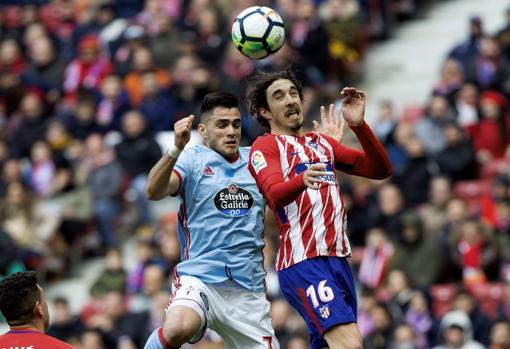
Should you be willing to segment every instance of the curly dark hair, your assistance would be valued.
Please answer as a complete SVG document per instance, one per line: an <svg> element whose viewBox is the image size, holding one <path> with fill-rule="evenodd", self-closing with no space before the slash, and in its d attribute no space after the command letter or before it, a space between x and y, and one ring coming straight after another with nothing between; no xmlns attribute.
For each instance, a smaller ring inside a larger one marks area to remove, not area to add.
<svg viewBox="0 0 510 349"><path fill-rule="evenodd" d="M19 272L9 276L0 282L0 310L9 324L13 325L22 324L29 322L34 318L34 309L36 302L40 300L41 296L41 293L38 287L38 279L35 271L27 271L23 272Z"/></svg>
<svg viewBox="0 0 510 349"><path fill-rule="evenodd" d="M282 79L290 80L296 87L301 100L303 100L303 89L301 84L293 72L289 69L277 72L267 72L259 70L249 79L248 84L249 84L247 98L247 102L250 114L256 117L258 123L266 129L270 130L270 126L268 120L263 117L260 113L260 108L269 109L266 94L267 89L274 81Z"/></svg>

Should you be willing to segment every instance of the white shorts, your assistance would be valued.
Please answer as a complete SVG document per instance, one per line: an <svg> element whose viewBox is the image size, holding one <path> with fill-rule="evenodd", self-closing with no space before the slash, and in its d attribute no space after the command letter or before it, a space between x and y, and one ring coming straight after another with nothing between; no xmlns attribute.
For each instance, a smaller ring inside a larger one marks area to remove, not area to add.
<svg viewBox="0 0 510 349"><path fill-rule="evenodd" d="M201 339L207 327L218 333L223 338L226 349L279 349L279 345L274 333L271 322L270 304L266 297L264 292L255 293L243 288L234 282L228 281L218 284L206 284L194 277L188 276L180 276L178 280L174 280L172 298L167 310L177 305L190 307L196 311L202 320L202 328L191 338L190 343L194 343Z"/></svg>

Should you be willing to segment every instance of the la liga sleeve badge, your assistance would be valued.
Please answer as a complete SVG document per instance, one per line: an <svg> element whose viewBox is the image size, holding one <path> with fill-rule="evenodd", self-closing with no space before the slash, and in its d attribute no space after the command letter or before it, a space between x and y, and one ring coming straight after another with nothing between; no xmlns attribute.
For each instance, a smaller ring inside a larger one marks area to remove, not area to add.
<svg viewBox="0 0 510 349"><path fill-rule="evenodd" d="M257 151L252 152L251 159L251 163L256 174L258 174L260 170L265 169L263 168L267 167L267 162L261 151Z"/></svg>

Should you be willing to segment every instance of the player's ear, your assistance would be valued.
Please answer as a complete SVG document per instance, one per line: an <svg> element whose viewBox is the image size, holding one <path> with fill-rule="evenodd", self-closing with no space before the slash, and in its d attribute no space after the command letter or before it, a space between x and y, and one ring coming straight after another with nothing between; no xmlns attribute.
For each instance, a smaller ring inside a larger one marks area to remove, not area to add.
<svg viewBox="0 0 510 349"><path fill-rule="evenodd" d="M207 134L205 125L201 123L199 123L197 127L197 129L201 135L206 141L207 139Z"/></svg>
<svg viewBox="0 0 510 349"><path fill-rule="evenodd" d="M37 318L42 318L44 314L43 306L41 301L39 300L37 301L36 302L34 308L34 312Z"/></svg>
<svg viewBox="0 0 510 349"><path fill-rule="evenodd" d="M264 108L259 108L259 114L264 118L268 120L272 120L272 115L269 111Z"/></svg>

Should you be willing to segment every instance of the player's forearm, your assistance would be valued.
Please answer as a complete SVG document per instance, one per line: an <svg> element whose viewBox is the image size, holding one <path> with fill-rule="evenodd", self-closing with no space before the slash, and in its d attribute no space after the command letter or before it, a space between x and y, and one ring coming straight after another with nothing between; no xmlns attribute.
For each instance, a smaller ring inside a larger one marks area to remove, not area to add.
<svg viewBox="0 0 510 349"><path fill-rule="evenodd" d="M351 127L351 128L357 137L364 151L356 156L351 173L357 175L373 179L383 179L389 177L392 172L392 165L383 146L365 122L361 126Z"/></svg>
<svg viewBox="0 0 510 349"><path fill-rule="evenodd" d="M266 199L268 203L271 208L280 208L285 206L289 204L298 198L301 193L307 188L304 182L303 173L287 181L276 183L277 182L272 182L268 179L265 186Z"/></svg>
<svg viewBox="0 0 510 349"><path fill-rule="evenodd" d="M169 188L171 175L176 162L176 159L165 153L160 159L154 166L150 171L148 175L148 179L146 189L146 193L147 197L151 200L159 200L163 198L168 195L171 188Z"/></svg>

